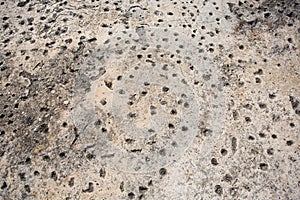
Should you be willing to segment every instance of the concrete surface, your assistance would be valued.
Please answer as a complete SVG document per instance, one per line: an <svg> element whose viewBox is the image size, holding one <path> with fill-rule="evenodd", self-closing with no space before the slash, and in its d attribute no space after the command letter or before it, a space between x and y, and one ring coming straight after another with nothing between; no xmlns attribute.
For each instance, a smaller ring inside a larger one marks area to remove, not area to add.
<svg viewBox="0 0 300 200"><path fill-rule="evenodd" d="M247 1L223 0L208 1L192 0L188 1L168 0L95 0L83 1L17 0L7 1L1 0L0 5L1 20L0 52L0 199L175 199L300 199L299 149L300 129L300 60L299 56L300 14L300 2L296 0L251 0Z"/></svg>

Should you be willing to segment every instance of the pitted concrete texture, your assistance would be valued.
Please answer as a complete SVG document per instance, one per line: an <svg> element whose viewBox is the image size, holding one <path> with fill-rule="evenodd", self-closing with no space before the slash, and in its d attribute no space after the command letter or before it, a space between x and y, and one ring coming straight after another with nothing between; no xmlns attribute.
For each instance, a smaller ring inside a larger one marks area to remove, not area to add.
<svg viewBox="0 0 300 200"><path fill-rule="evenodd" d="M300 199L300 142L300 60L299 56L300 16L300 2L296 0L251 0L247 1L227 0L192 0L188 1L172 0L75 0L71 1L27 0L2 1L0 5L1 20L0 54L0 199L100 199L197 199Z"/></svg>

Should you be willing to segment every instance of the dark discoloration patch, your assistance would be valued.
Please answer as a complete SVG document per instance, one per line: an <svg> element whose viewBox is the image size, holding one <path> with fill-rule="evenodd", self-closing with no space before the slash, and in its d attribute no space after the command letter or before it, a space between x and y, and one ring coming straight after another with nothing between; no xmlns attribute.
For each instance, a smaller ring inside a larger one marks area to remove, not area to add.
<svg viewBox="0 0 300 200"><path fill-rule="evenodd" d="M228 3L231 12L234 13L236 17L240 20L237 27L237 31L243 31L256 28L265 27L271 30L278 28L278 27L287 25L292 26L295 22L300 20L300 6L299 1L295 0L266 0L259 4L259 3L255 2L251 3L238 1L240 2L235 4L233 3Z"/></svg>
<svg viewBox="0 0 300 200"><path fill-rule="evenodd" d="M59 117L58 109L65 110L67 107L62 104L63 99L67 99L71 92L71 90L66 89L72 85L72 80L75 75L76 74L68 72L69 64L71 62L70 58L65 57L57 60L51 60L38 70L34 72L32 72L25 70L14 70L7 74L7 77L2 78L3 83L9 83L8 87L4 87L1 91L3 98L0 98L0 107L4 116L0 122L1 127L8 133L2 143L5 144L12 141L15 145L14 156L10 158L12 163L16 163L22 161L36 150L37 146L45 148L49 145L49 136L55 131L50 129L50 125L54 119ZM14 66L8 59L6 62L8 66ZM5 110L1 108L6 107Z"/></svg>

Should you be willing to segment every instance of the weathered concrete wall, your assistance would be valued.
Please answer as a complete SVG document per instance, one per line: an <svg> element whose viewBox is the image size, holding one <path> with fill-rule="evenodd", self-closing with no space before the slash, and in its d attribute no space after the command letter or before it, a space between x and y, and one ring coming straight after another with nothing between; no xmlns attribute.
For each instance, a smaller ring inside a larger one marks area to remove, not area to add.
<svg viewBox="0 0 300 200"><path fill-rule="evenodd" d="M34 0L8 1L1 0L0 5L1 20L0 52L0 199L252 199L300 199L299 149L300 125L300 60L299 55L300 11L299 0L205 1L196 0L186 1L171 0L77 1L38 1Z"/></svg>

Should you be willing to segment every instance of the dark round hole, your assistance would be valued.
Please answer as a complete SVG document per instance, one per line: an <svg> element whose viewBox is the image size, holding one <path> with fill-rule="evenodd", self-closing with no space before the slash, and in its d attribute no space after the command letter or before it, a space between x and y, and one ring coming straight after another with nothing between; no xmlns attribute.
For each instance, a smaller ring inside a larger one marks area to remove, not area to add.
<svg viewBox="0 0 300 200"><path fill-rule="evenodd" d="M159 171L159 174L163 176L166 175L167 171L165 168L161 168Z"/></svg>

